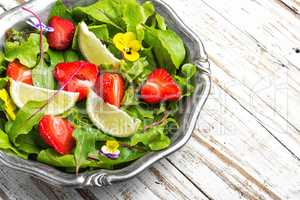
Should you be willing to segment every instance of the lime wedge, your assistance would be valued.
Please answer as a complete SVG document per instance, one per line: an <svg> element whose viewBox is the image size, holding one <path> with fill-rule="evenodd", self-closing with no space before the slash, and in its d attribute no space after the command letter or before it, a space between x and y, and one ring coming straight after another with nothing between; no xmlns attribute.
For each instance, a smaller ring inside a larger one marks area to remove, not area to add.
<svg viewBox="0 0 300 200"><path fill-rule="evenodd" d="M94 33L89 31L87 26L85 22L81 22L78 26L78 42L80 50L83 55L88 61L97 65L105 64L117 66L120 62L120 60L115 57L106 47L96 36Z"/></svg>
<svg viewBox="0 0 300 200"><path fill-rule="evenodd" d="M140 123L140 119L135 119L131 117L125 112L112 105L105 103L104 100L91 90L90 89L87 101L87 112L89 117L96 127L108 134L117 137L128 137L134 134Z"/></svg>
<svg viewBox="0 0 300 200"><path fill-rule="evenodd" d="M24 106L28 101L45 101L52 97L53 97L49 103L45 108L45 114L54 115L58 115L63 113L68 110L74 106L79 96L79 93L75 93L71 92L61 91L58 94L56 90L51 90L37 87L20 82L12 80L10 80L10 92L13 102L20 108ZM56 93L57 93L54 97L53 95Z"/></svg>

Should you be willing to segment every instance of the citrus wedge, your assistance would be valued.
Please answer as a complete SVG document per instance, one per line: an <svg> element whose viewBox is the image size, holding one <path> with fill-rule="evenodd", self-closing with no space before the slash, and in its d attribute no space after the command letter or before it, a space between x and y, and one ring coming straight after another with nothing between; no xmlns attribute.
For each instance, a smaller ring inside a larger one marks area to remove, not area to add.
<svg viewBox="0 0 300 200"><path fill-rule="evenodd" d="M103 99L97 95L94 91L90 90L87 100L87 112L89 117L96 127L108 134L117 137L128 137L135 133L140 123L140 119L135 119L130 116L125 112L112 105L105 103Z"/></svg>
<svg viewBox="0 0 300 200"><path fill-rule="evenodd" d="M50 99L49 103L45 108L45 114L54 115L58 115L63 113L68 110L74 106L79 96L79 93L75 93L71 92L61 91L57 93L57 90L51 90L37 87L20 82L12 80L10 80L10 91L11 97L14 103L20 108L24 106L28 101L45 101L49 99Z"/></svg>
<svg viewBox="0 0 300 200"><path fill-rule="evenodd" d="M120 62L120 60L115 57L106 47L96 36L94 33L89 31L87 26L85 22L81 22L78 26L78 42L80 50L83 55L88 61L97 65L106 64L111 65L118 66Z"/></svg>

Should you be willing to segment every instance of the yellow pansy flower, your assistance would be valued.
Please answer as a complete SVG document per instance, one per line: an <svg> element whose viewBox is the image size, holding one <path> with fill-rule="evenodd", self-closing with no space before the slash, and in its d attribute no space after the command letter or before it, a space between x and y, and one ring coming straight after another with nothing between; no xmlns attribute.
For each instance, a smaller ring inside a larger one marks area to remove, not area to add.
<svg viewBox="0 0 300 200"><path fill-rule="evenodd" d="M119 33L114 36L113 41L113 42L117 49L121 51L126 59L133 62L134 61L138 60L140 56L138 52L141 48L142 47L141 42L136 39L136 35L132 32L128 32L126 33Z"/></svg>
<svg viewBox="0 0 300 200"><path fill-rule="evenodd" d="M106 142L106 146L109 150L112 154L113 153L117 151L119 147L119 143L117 141L113 140L107 140Z"/></svg>
<svg viewBox="0 0 300 200"><path fill-rule="evenodd" d="M100 152L102 155L110 159L117 159L120 155L119 144L117 141L113 140L107 140L105 145L102 146Z"/></svg>
<svg viewBox="0 0 300 200"><path fill-rule="evenodd" d="M16 108L15 105L11 99L9 95L5 89L1 89L0 92L0 99L4 102L5 106L5 113L7 118L13 120L15 120L16 116L14 112L15 108Z"/></svg>

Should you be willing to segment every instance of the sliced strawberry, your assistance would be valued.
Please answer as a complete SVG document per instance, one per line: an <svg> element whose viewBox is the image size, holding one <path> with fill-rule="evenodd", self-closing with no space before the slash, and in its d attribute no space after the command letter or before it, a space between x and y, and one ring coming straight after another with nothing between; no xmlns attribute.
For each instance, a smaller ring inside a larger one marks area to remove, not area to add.
<svg viewBox="0 0 300 200"><path fill-rule="evenodd" d="M12 61L14 62L9 63L6 73L8 77L12 78L14 80L18 81L32 85L32 71L29 69L28 69L23 65L17 61Z"/></svg>
<svg viewBox="0 0 300 200"><path fill-rule="evenodd" d="M72 137L73 127L71 123L67 120L60 117L48 115L45 115L41 120L39 123L39 133L40 135L48 145L54 148L54 150L61 154L70 154L74 146L75 142L74 138Z"/></svg>
<svg viewBox="0 0 300 200"><path fill-rule="evenodd" d="M96 81L98 73L98 67L95 65L86 61L78 61L74 62L70 62L62 63L56 65L54 72L54 76L58 82L61 87L65 85L64 90L72 92L79 92L80 96L79 95L79 100L82 100L86 98L88 91L88 89L93 87Z"/></svg>
<svg viewBox="0 0 300 200"><path fill-rule="evenodd" d="M121 75L120 75L116 73L110 73L106 72L99 75L97 80L95 84L95 91L99 96L103 98L105 102L115 106L119 108L124 95L124 81Z"/></svg>
<svg viewBox="0 0 300 200"><path fill-rule="evenodd" d="M181 96L181 90L180 88L173 79L171 75L166 70L162 68L158 68L153 71L149 76L146 82L142 87L140 91L141 97L145 102L150 103L159 103L165 101L178 101Z"/></svg>
<svg viewBox="0 0 300 200"><path fill-rule="evenodd" d="M54 31L47 34L47 38L50 48L57 50L63 50L67 49L71 45L74 35L75 30L75 26L72 21L57 16L53 16L50 20L48 25L53 28L54 28Z"/></svg>

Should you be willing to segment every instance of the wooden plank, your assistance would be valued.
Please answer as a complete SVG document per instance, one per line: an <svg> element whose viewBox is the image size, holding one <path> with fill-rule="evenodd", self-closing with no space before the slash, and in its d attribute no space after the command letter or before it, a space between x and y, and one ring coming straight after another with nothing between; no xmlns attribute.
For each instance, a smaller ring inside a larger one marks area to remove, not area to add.
<svg viewBox="0 0 300 200"><path fill-rule="evenodd" d="M187 24L195 30L204 41L210 58L223 71L217 70L216 78L221 83L224 88L239 100L240 104L250 111L270 132L299 157L299 138L300 122L297 115L300 111L298 104L300 97L299 86L299 81L300 71L297 66L300 58L295 59L297 54L293 49L300 44L300 39L296 32L300 29L300 21L290 13L274 3L270 5L263 1L258 2L245 0L242 4L240 1L229 1L221 0L217 2L213 1L174 1L166 0L179 14ZM190 20L192 15L196 20ZM279 125L282 130L276 130ZM227 77L223 82L225 73ZM286 26L292 27L287 29Z"/></svg>
<svg viewBox="0 0 300 200"><path fill-rule="evenodd" d="M198 122L198 126L190 142L179 152L169 157L170 161L207 194L214 199L237 199L241 198L250 199L298 199L300 188L298 176L300 172L300 162L276 140L271 136L267 130L256 121L250 113L246 111L230 96L217 86L214 86L212 95L209 99L205 108Z"/></svg>
<svg viewBox="0 0 300 200"><path fill-rule="evenodd" d="M193 200L208 199L205 195L185 177L173 166L166 160L162 160L135 178L122 183L118 183L103 189L91 188L90 191L92 191L95 196L101 197L105 194L110 196L104 199L166 199L170 200L183 199L189 199Z"/></svg>
<svg viewBox="0 0 300 200"><path fill-rule="evenodd" d="M298 14L300 14L300 1L298 0L277 0L286 6L294 12Z"/></svg>
<svg viewBox="0 0 300 200"><path fill-rule="evenodd" d="M69 189L62 189L47 185L35 179L33 179L28 175L18 171L1 166L0 171L0 187L1 191L0 198L10 197L6 199L26 199L41 200L41 199L45 200L50 199L48 200L63 199L72 200L76 199L81 200L82 198L76 192Z"/></svg>

